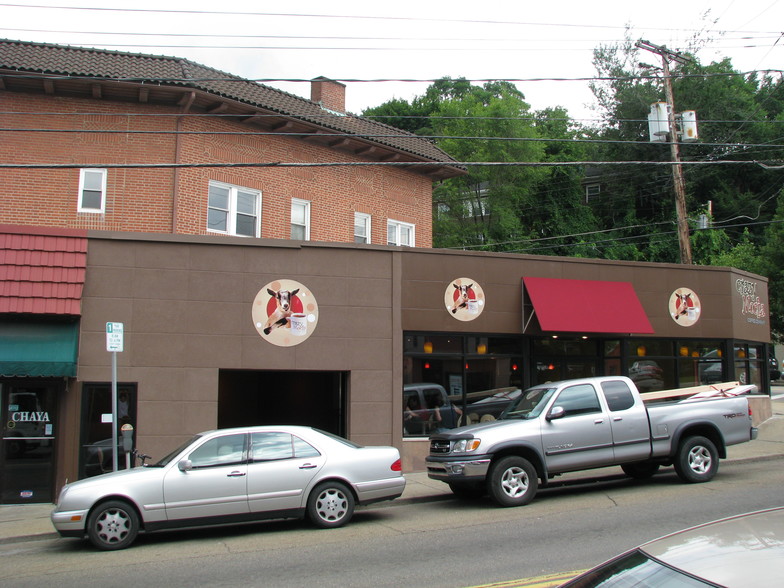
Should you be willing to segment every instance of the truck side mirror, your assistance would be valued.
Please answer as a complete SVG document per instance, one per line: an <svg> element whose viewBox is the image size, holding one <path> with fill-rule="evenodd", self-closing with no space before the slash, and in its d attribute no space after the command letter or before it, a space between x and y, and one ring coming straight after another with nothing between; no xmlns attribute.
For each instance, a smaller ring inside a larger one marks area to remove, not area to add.
<svg viewBox="0 0 784 588"><path fill-rule="evenodd" d="M561 406L554 406L549 412L546 417L546 421L550 421L562 418L565 414L565 409Z"/></svg>

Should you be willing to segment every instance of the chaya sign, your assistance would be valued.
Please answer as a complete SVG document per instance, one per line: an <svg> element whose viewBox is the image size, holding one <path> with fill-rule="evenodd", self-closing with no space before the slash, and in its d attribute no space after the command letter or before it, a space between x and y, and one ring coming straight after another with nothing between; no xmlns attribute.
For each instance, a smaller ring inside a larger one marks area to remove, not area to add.
<svg viewBox="0 0 784 588"><path fill-rule="evenodd" d="M669 309L670 315L676 323L685 327L689 327L693 325L699 320L701 312L701 306L699 298L695 292L688 288L679 288L671 294L669 301Z"/></svg>
<svg viewBox="0 0 784 588"><path fill-rule="evenodd" d="M474 280L465 277L461 277L450 282L445 291L444 300L446 308L454 318L463 321L471 321L478 317L483 311L485 304L485 295L480 285Z"/></svg>
<svg viewBox="0 0 784 588"><path fill-rule="evenodd" d="M307 339L315 329L318 321L318 305L312 293L300 283L292 280L280 279L269 283L258 292L253 302L252 315L255 328L263 338L274 345L286 347L297 345Z"/></svg>

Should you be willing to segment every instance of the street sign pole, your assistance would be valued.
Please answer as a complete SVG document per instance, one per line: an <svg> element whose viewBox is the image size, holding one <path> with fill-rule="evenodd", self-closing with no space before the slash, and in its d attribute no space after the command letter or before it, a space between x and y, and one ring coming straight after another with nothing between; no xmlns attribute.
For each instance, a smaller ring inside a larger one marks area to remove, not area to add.
<svg viewBox="0 0 784 588"><path fill-rule="evenodd" d="M111 386L112 402L112 463L113 471L118 471L118 436L117 425L118 419L117 412L118 414L117 381L117 351L112 351L112 386Z"/></svg>
<svg viewBox="0 0 784 588"><path fill-rule="evenodd" d="M117 382L117 353L123 351L123 323L118 323L106 322L107 351L112 352L112 383L111 387L112 405L112 461L113 471L118 471L118 405Z"/></svg>

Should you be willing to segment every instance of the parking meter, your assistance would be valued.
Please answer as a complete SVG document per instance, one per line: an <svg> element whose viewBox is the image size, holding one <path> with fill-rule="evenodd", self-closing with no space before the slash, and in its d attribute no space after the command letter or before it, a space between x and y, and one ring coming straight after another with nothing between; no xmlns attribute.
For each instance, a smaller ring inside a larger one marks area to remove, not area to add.
<svg viewBox="0 0 784 588"><path fill-rule="evenodd" d="M133 426L129 424L125 424L121 426L122 446L124 453L125 451L126 463L126 469L130 469L132 464L131 460L131 456L133 448Z"/></svg>

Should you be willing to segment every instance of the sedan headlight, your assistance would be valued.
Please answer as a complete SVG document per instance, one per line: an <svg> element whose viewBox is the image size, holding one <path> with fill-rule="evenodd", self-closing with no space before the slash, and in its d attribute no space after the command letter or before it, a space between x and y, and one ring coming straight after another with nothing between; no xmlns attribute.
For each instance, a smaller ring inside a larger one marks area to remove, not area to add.
<svg viewBox="0 0 784 588"><path fill-rule="evenodd" d="M463 439L457 440L454 444L452 449L452 453L469 453L475 451L481 445L481 440L477 438L471 439Z"/></svg>

